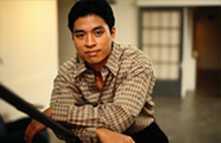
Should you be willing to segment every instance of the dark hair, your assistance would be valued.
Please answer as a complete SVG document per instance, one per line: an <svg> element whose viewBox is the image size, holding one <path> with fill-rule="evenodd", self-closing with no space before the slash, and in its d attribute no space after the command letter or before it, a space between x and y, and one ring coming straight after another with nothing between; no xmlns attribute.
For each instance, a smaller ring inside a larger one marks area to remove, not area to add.
<svg viewBox="0 0 221 143"><path fill-rule="evenodd" d="M79 0L72 8L70 12L69 11L68 20L68 26L71 32L73 32L74 24L75 21L80 17L86 16L87 15L94 14L99 16L104 19L108 26L109 26L110 32L113 27L115 22L115 18L114 17L113 12L110 6L106 1L107 0Z"/></svg>

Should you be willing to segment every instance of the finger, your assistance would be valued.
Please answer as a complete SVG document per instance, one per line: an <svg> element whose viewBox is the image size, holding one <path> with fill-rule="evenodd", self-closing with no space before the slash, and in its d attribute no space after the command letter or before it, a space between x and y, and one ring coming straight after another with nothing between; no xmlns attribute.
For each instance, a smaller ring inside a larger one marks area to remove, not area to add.
<svg viewBox="0 0 221 143"><path fill-rule="evenodd" d="M131 136L130 141L132 143L136 143Z"/></svg>
<svg viewBox="0 0 221 143"><path fill-rule="evenodd" d="M30 129L31 125L30 127L31 122L27 127L25 133L24 139L26 142L27 143L29 136L31 130Z"/></svg>
<svg viewBox="0 0 221 143"><path fill-rule="evenodd" d="M30 124L26 130L24 140L25 138L26 143L30 143L30 140L32 132L32 131Z"/></svg>
<svg viewBox="0 0 221 143"><path fill-rule="evenodd" d="M34 127L34 125L32 121L27 128L26 130L24 140L25 138L26 143L31 143L34 135L36 134Z"/></svg>
<svg viewBox="0 0 221 143"><path fill-rule="evenodd" d="M28 126L25 134L25 138L26 142L31 143L33 138L37 132L38 132L46 128L46 126L37 121L33 119L29 125Z"/></svg>

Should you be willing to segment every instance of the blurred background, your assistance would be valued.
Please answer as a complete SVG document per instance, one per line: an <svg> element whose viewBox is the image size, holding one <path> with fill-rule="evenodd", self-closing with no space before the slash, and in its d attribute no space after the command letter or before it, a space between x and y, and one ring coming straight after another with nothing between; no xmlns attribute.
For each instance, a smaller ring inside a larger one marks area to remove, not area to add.
<svg viewBox="0 0 221 143"><path fill-rule="evenodd" d="M220 61L221 31L221 0L113 0L109 0L115 14L117 31L116 42L127 45L130 44L139 48L149 55L153 62L155 74L157 79L153 94L153 99L156 104L155 110L157 122L167 135L171 143L209 143L221 143L221 100L220 75L221 65ZM76 53L71 34L67 26L67 16L70 9L76 1L74 0L0 0L0 83L4 85L35 106L41 111L48 107L54 78L60 65ZM11 122L27 116L16 109L1 99L0 100L0 113L5 122ZM59 142L51 132L51 139L53 143Z"/></svg>

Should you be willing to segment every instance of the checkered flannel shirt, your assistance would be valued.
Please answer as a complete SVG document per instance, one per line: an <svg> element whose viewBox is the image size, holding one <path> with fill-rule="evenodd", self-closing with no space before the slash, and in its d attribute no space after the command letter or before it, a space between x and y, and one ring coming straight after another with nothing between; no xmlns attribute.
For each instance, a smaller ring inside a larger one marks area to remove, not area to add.
<svg viewBox="0 0 221 143"><path fill-rule="evenodd" d="M52 119L66 124L66 127L79 137L81 141L87 143L94 142L98 142L96 135L96 129L102 127L106 128L119 133L132 134L142 130L152 123L154 119L153 114L154 113L153 108L154 104L152 101L151 94L154 86L155 80L153 73L152 64L150 58L141 51L130 46L125 46L114 43L112 52L105 66L101 70L101 74L104 82L101 91L96 84L94 72L86 67L85 62L77 55L70 60L66 62L60 67L59 72L54 81L54 88L52 92L51 102L50 105L53 106L53 110Z"/></svg>

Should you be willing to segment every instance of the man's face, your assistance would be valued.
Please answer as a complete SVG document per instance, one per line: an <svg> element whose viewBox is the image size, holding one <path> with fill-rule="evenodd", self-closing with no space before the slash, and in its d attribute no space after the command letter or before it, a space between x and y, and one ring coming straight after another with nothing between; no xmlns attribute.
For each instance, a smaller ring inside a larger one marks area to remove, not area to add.
<svg viewBox="0 0 221 143"><path fill-rule="evenodd" d="M100 16L94 15L87 15L83 17L80 17L74 22L73 37L75 43L76 49L80 57L89 64L92 65L96 65L102 63L104 60L108 58L111 52L111 46L113 41L114 43L115 32L115 28L112 29L112 34L111 34L108 26L104 20Z"/></svg>

